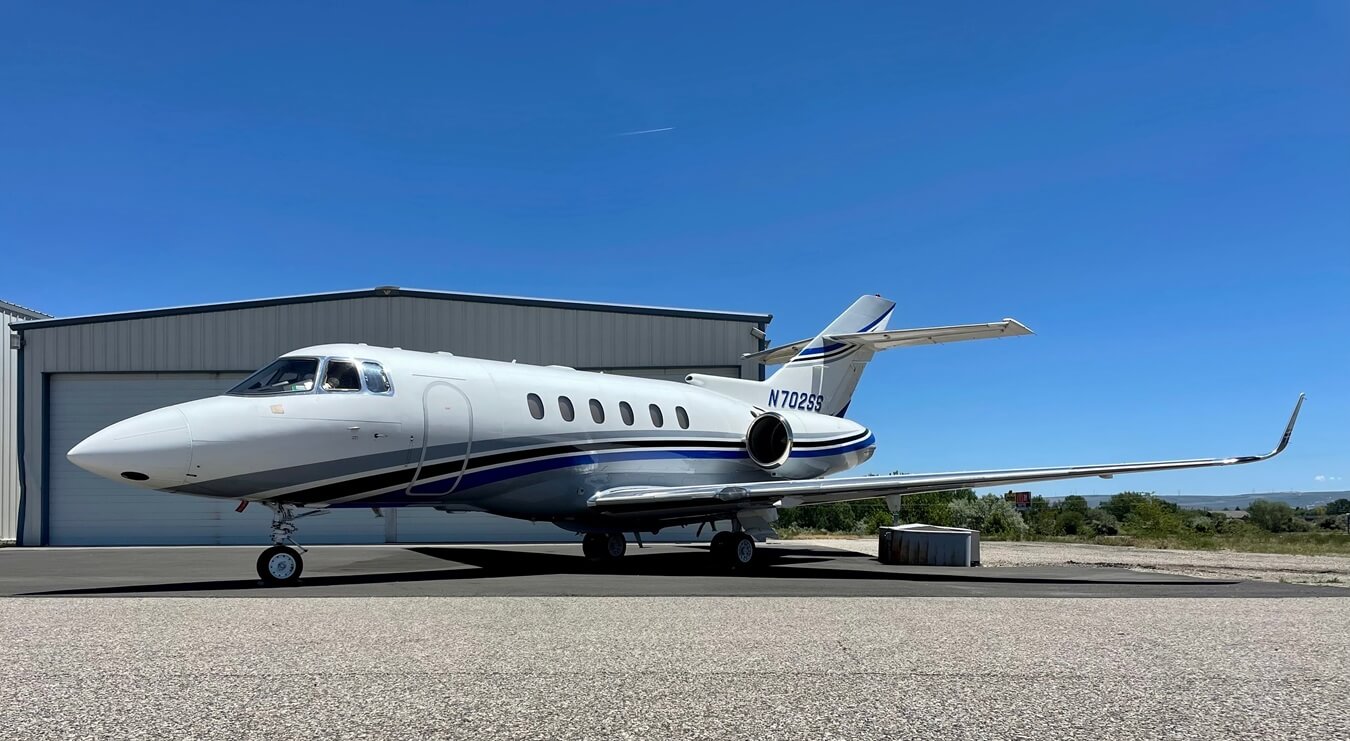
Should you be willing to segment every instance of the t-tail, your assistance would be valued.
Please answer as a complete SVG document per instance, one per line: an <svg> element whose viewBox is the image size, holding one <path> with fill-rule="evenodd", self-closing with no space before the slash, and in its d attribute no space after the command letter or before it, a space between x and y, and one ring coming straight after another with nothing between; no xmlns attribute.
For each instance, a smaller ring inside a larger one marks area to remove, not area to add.
<svg viewBox="0 0 1350 741"><path fill-rule="evenodd" d="M839 416L844 414L864 369L876 352L869 345L840 341L837 337L885 330L896 303L875 295L858 298L847 310L798 350L771 376L763 382L767 388L766 405L771 408L787 408Z"/></svg>
<svg viewBox="0 0 1350 741"><path fill-rule="evenodd" d="M769 365L782 364L765 382L692 374L687 379L689 383L769 409L790 409L843 417L867 364L878 351L901 347L1032 334L1029 329L1012 318L990 323L911 329L887 330L896 303L880 296L869 295L861 297L815 337L749 354L744 357Z"/></svg>

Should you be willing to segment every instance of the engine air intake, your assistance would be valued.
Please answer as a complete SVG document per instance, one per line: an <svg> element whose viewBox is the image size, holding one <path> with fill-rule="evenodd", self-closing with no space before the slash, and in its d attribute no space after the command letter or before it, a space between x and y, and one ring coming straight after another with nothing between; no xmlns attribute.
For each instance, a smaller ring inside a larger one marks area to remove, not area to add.
<svg viewBox="0 0 1350 741"><path fill-rule="evenodd" d="M792 444L792 435L790 427L784 418L774 413L764 413L753 421L746 434L746 445L749 456L754 463L765 469L774 469L786 462L790 456Z"/></svg>

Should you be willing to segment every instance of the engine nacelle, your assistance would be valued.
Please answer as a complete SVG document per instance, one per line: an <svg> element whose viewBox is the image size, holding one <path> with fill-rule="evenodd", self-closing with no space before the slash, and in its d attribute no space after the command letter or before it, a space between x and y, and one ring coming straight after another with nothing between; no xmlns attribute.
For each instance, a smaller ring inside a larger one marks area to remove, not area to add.
<svg viewBox="0 0 1350 741"><path fill-rule="evenodd" d="M869 459L875 447L864 441L868 433L867 429L849 420L819 414L784 410L761 413L753 419L746 431L745 440L746 451L751 461L771 477L796 480L821 477L859 465Z"/></svg>
<svg viewBox="0 0 1350 741"><path fill-rule="evenodd" d="M777 413L764 413L753 420L746 433L746 447L751 461L766 470L776 469L788 461L792 450L792 430L786 419Z"/></svg>

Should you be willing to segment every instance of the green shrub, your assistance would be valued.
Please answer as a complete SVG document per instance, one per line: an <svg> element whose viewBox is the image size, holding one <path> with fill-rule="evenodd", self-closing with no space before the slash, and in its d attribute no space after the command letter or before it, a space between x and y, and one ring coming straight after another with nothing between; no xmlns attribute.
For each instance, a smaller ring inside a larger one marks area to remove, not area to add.
<svg viewBox="0 0 1350 741"><path fill-rule="evenodd" d="M1055 523L1056 534L1069 535L1097 534L1088 519L1083 510L1066 510L1060 512Z"/></svg>
<svg viewBox="0 0 1350 741"><path fill-rule="evenodd" d="M1114 536L1120 534L1121 530L1119 521L1111 514L1099 509L1090 509L1085 514L1085 535L1092 536Z"/></svg>
<svg viewBox="0 0 1350 741"><path fill-rule="evenodd" d="M865 534L872 535L876 535L880 527L887 527L893 524L894 519L890 512L886 511L878 511L872 513L863 522Z"/></svg>
<svg viewBox="0 0 1350 741"><path fill-rule="evenodd" d="M1124 520L1124 530L1131 535L1158 536L1177 534L1182 531L1182 518L1177 508L1164 501L1150 495L1145 495L1141 499L1131 502L1129 513Z"/></svg>
<svg viewBox="0 0 1350 741"><path fill-rule="evenodd" d="M1086 513L1090 509L1085 498L1078 495L1068 495L1059 503L1058 508L1064 511L1073 511L1081 513Z"/></svg>
<svg viewBox="0 0 1350 741"><path fill-rule="evenodd" d="M1188 528L1197 533L1211 533L1215 532L1217 528L1214 518L1206 513L1199 513L1190 516L1185 523Z"/></svg>
<svg viewBox="0 0 1350 741"><path fill-rule="evenodd" d="M977 500L968 500L964 499L952 501L948 507L954 526L979 530L984 536L1022 539L1030 530L1011 502L994 495L987 495Z"/></svg>
<svg viewBox="0 0 1350 741"><path fill-rule="evenodd" d="M1295 510L1286 503L1257 499L1248 506L1249 519L1255 525L1271 533L1288 532L1298 532L1306 529L1303 522L1295 517Z"/></svg>

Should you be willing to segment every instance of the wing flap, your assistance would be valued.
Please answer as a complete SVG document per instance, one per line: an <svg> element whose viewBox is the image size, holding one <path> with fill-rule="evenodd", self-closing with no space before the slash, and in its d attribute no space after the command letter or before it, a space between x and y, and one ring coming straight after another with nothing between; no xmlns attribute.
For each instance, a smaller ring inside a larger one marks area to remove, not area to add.
<svg viewBox="0 0 1350 741"><path fill-rule="evenodd" d="M753 507L776 506L787 507L965 488L975 488L1098 476L1108 478L1118 474L1150 472L1246 464L1266 460L1282 453L1288 445L1305 396L1300 395L1277 446L1268 453L1257 455L1129 463L881 476L668 487L619 487L598 492L587 501L594 511L610 515L656 517L703 512L732 512Z"/></svg>

